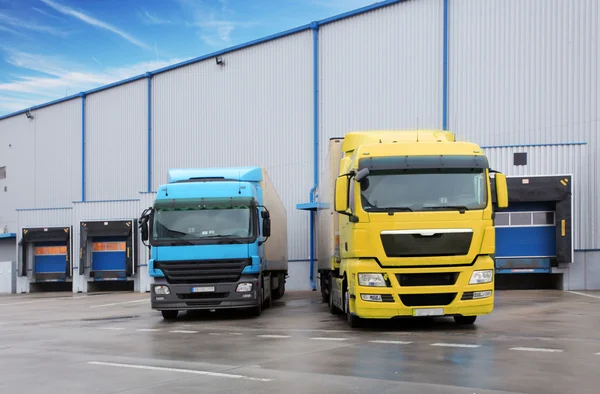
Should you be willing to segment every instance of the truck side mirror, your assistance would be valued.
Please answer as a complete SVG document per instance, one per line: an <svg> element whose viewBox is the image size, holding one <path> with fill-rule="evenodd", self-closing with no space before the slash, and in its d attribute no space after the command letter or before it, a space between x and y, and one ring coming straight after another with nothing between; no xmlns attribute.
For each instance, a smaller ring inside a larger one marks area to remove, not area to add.
<svg viewBox="0 0 600 394"><path fill-rule="evenodd" d="M506 177L503 173L495 173L494 180L495 178L495 185L497 205L498 208L508 208L508 191Z"/></svg>
<svg viewBox="0 0 600 394"><path fill-rule="evenodd" d="M348 177L344 175L337 178L335 185L335 211L339 213L345 213L348 209L349 202L348 199L348 191L349 181Z"/></svg>
<svg viewBox="0 0 600 394"><path fill-rule="evenodd" d="M367 178L370 173L369 169L367 168L363 168L362 170L358 171L358 172L355 177L356 181L360 183Z"/></svg>
<svg viewBox="0 0 600 394"><path fill-rule="evenodd" d="M140 224L141 236L143 242L148 241L149 235L149 231L148 226L147 219L142 223Z"/></svg>
<svg viewBox="0 0 600 394"><path fill-rule="evenodd" d="M271 220L268 214L265 218L263 214L263 230L262 228L263 236L266 237L270 237L271 233Z"/></svg>

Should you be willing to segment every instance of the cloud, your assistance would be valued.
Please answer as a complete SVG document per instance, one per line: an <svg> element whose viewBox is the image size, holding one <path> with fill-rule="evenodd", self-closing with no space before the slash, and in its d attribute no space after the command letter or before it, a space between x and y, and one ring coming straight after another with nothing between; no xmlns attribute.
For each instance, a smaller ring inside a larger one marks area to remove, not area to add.
<svg viewBox="0 0 600 394"><path fill-rule="evenodd" d="M55 15L53 15L43 10L36 7L32 7L32 9L41 14L47 17L49 17L60 21L64 21L65 20Z"/></svg>
<svg viewBox="0 0 600 394"><path fill-rule="evenodd" d="M88 15L57 3L51 0L40 0L44 3L59 12L66 15L71 16L84 22L92 26L107 30L120 36L131 43L145 49L151 49L149 46L130 35L111 25Z"/></svg>
<svg viewBox="0 0 600 394"><path fill-rule="evenodd" d="M29 21L22 20L0 12L0 23L13 27L13 29L8 29L14 32L14 28L21 28L25 29L39 32L52 34L57 36L64 37L68 36L67 32L49 26L41 25L34 21L28 20ZM5 25L4 30L6 31L7 27Z"/></svg>
<svg viewBox="0 0 600 394"><path fill-rule="evenodd" d="M8 82L0 83L0 114L5 114L81 92L129 78L173 64L181 62L186 59L175 58L164 61L149 61L118 67L105 67L100 72L91 71L98 68L95 64L91 66L92 59L90 59L90 65L78 64L57 57L4 49L9 62L24 71ZM34 76L28 75L25 71L43 71L48 75Z"/></svg>
<svg viewBox="0 0 600 394"><path fill-rule="evenodd" d="M144 10L145 11L139 11L138 14L140 17L143 23L147 24L156 25L166 25L175 23L171 20L167 19L163 19Z"/></svg>

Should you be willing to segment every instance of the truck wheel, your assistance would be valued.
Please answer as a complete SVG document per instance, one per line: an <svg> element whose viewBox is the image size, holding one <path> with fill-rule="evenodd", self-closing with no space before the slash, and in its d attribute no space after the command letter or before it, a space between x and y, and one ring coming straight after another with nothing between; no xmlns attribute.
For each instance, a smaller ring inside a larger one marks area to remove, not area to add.
<svg viewBox="0 0 600 394"><path fill-rule="evenodd" d="M164 320L174 320L177 318L178 312L177 310L163 310L161 312Z"/></svg>
<svg viewBox="0 0 600 394"><path fill-rule="evenodd" d="M457 324L462 325L473 325L476 320L477 316L454 316L454 319Z"/></svg>
<svg viewBox="0 0 600 394"><path fill-rule="evenodd" d="M345 310L347 321L350 327L355 328L359 328L362 324L362 319L359 317L351 314L350 311L349 303L350 295L348 290L347 288L344 294L345 304Z"/></svg>
<svg viewBox="0 0 600 394"><path fill-rule="evenodd" d="M278 299L282 298L285 292L285 274L278 274L278 284L279 282L278 288L272 291L272 296L274 300L278 300Z"/></svg>
<svg viewBox="0 0 600 394"><path fill-rule="evenodd" d="M260 294L260 298L257 306L253 307L252 310L252 315L256 317L257 317L261 316L262 312L263 301L264 293L264 289L261 289Z"/></svg>
<svg viewBox="0 0 600 394"><path fill-rule="evenodd" d="M333 281L330 281L329 286L329 294L328 301L330 313L334 315L338 315L342 312L333 302Z"/></svg>

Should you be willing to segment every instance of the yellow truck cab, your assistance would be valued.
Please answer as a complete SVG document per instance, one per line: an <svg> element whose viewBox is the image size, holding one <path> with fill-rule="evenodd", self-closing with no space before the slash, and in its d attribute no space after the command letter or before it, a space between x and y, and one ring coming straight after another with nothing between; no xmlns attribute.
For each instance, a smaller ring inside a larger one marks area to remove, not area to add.
<svg viewBox="0 0 600 394"><path fill-rule="evenodd" d="M345 313L350 326L355 327L364 319L387 319L404 316L453 316L458 324L473 324L477 316L491 313L494 306L494 260L495 239L491 181L495 182L497 207L503 208L508 205L506 176L490 169L486 158L478 144L456 141L449 131L406 131L350 132L343 138L331 138L322 188L317 198L326 208L317 212L318 257L321 291L332 313Z"/></svg>

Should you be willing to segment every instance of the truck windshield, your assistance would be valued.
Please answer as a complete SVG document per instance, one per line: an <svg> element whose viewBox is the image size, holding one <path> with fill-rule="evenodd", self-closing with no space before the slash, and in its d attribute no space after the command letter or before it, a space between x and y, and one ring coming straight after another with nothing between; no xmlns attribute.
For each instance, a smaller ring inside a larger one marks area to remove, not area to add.
<svg viewBox="0 0 600 394"><path fill-rule="evenodd" d="M227 240L237 242L250 242L254 234L252 208L248 206L239 206L229 207L195 207L157 208L154 213L153 228L153 240L159 242L164 241L168 242L179 241L206 243L222 243Z"/></svg>
<svg viewBox="0 0 600 394"><path fill-rule="evenodd" d="M425 169L427 170L389 171L373 171L361 185L361 201L363 209L368 212L387 211L395 209L410 211L443 210L452 210L461 209L468 210L483 209L487 204L487 194L485 172L481 169Z"/></svg>

